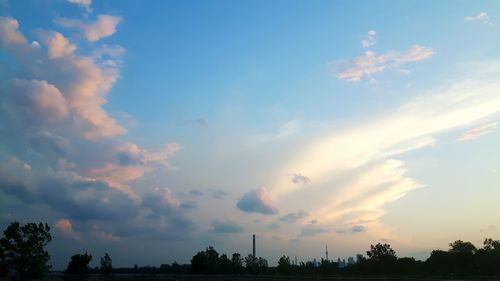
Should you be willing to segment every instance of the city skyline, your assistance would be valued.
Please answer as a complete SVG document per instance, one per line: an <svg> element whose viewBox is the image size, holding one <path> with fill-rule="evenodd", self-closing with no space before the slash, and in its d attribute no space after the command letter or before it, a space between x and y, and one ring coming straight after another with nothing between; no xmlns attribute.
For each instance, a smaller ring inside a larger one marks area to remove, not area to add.
<svg viewBox="0 0 500 281"><path fill-rule="evenodd" d="M116 267L136 264L187 263L196 252L211 245L222 253L252 254L251 235L257 236L257 254L273 264L283 255L309 260L320 257L352 257L366 253L372 243L389 243L399 255L425 260L433 249L447 249L450 242L460 239L479 245L487 238L499 239L500 158L498 121L500 116L500 3L491 1L441 1L436 3L380 1L366 3L338 1L184 1L0 0L0 225L3 229L12 221L49 223L54 238L49 247L53 268L64 269L71 254L89 252L98 257L109 252Z"/></svg>

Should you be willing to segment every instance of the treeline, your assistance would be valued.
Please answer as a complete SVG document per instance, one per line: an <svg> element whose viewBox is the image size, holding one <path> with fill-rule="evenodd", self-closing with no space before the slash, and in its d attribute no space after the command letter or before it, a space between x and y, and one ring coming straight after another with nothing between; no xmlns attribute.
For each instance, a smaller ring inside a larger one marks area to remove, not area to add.
<svg viewBox="0 0 500 281"><path fill-rule="evenodd" d="M87 253L72 256L64 273L68 276L100 272L106 275L118 273L163 274L241 274L326 275L341 274L374 275L378 274L397 275L441 276L445 277L466 276L483 276L500 275L500 241L489 238L484 240L482 248L476 248L472 243L459 240L449 243L449 250L433 250L426 261L418 261L411 257L399 257L389 244L381 244L371 245L366 257L360 256L357 262L340 268L338 263L327 260L301 262L297 264L292 263L289 257L284 255L279 259L277 267L269 267L266 259L249 255L243 258L239 253L232 254L230 258L225 254L221 255L211 246L193 256L190 264L180 265L175 262L170 265L164 264L158 267L152 266L135 266L131 268L113 268L111 258L107 253L100 258L100 266L93 268L89 266L92 256ZM22 280L38 279L51 268L47 263L51 257L45 248L52 239L49 226L45 224L28 223L23 225L17 222L13 222L6 228L0 241L0 277L9 276Z"/></svg>
<svg viewBox="0 0 500 281"><path fill-rule="evenodd" d="M489 238L484 240L483 247L478 249L472 243L459 240L449 244L450 248L446 251L440 250L432 251L430 257L424 261L416 260L412 257L399 257L389 244L381 244L371 245L366 257L360 256L357 262L341 267L335 262L323 259L297 263L292 263L290 257L284 255L280 258L276 267L268 267L267 260L249 255L243 259L239 253L234 253L230 260L226 254L220 255L213 247L209 247L204 251L198 252L191 260L191 264L187 272L193 274L238 274L242 273L259 274L306 275L312 274L317 275L350 274L365 275L387 274L396 275L443 276L477 276L496 275L500 274L500 241Z"/></svg>

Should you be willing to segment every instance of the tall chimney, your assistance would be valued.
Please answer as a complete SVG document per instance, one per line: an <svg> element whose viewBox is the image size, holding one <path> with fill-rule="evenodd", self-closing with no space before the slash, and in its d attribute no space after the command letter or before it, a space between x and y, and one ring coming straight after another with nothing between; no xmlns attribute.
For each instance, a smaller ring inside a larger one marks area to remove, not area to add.
<svg viewBox="0 0 500 281"><path fill-rule="evenodd" d="M255 234L253 234L253 257L255 258L256 257L256 253L255 240Z"/></svg>

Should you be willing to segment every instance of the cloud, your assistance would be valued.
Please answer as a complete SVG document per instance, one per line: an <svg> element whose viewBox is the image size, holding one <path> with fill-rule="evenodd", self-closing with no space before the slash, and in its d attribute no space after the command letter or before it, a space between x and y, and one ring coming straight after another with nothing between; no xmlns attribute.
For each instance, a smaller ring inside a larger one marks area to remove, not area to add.
<svg viewBox="0 0 500 281"><path fill-rule="evenodd" d="M268 215L277 214L277 209L273 206L272 202L271 197L266 188L262 187L257 189L251 190L243 195L243 196L237 203L237 207L241 210L248 213L253 213L251 212L258 213Z"/></svg>
<svg viewBox="0 0 500 281"><path fill-rule="evenodd" d="M197 207L197 206L196 202L190 201L188 202L182 202L179 206L180 208L187 209L196 209Z"/></svg>
<svg viewBox="0 0 500 281"><path fill-rule="evenodd" d="M288 223L292 223L304 218L308 216L308 213L302 210L301 210L296 213L290 213L279 218L278 221Z"/></svg>
<svg viewBox="0 0 500 281"><path fill-rule="evenodd" d="M94 42L106 37L108 37L115 33L117 25L123 21L121 17L109 15L98 15L96 21L94 22L87 23L81 20L66 18L58 18L54 21L61 26L67 28L77 28L82 30L84 34L86 39L91 42Z"/></svg>
<svg viewBox="0 0 500 281"><path fill-rule="evenodd" d="M25 116L17 116L18 120L23 119L27 122L49 122L62 119L68 116L69 112L69 108L66 99L56 87L44 80L40 81L35 79L29 80L15 78L10 81L10 84L3 98L0 99L4 104L8 104L11 106L5 109L11 111L12 116L17 113L14 111L25 113ZM36 115L38 120L34 120L30 115L34 113Z"/></svg>
<svg viewBox="0 0 500 281"><path fill-rule="evenodd" d="M179 200L174 197L170 188L156 188L153 194L145 195L143 201L143 205L151 209L157 214L165 215L174 212L180 205Z"/></svg>
<svg viewBox="0 0 500 281"><path fill-rule="evenodd" d="M205 118L197 118L195 119L190 119L182 122L178 124L181 126L198 126L205 127L209 124L208 123Z"/></svg>
<svg viewBox="0 0 500 281"><path fill-rule="evenodd" d="M487 134L496 129L498 122L492 122L469 130L463 134L460 138L457 139L457 141L464 141L473 140L479 137Z"/></svg>
<svg viewBox="0 0 500 281"><path fill-rule="evenodd" d="M298 132L301 126L301 122L297 120L290 120L279 126L277 133L267 134L261 134L256 136L255 138L255 142L257 143L261 143L277 141L281 140L285 138Z"/></svg>
<svg viewBox="0 0 500 281"><path fill-rule="evenodd" d="M366 231L366 227L365 227L362 225L356 225L352 227L351 230L353 233L357 233L364 232Z"/></svg>
<svg viewBox="0 0 500 281"><path fill-rule="evenodd" d="M365 76L369 77L376 73L382 72L389 68L396 68L402 65L409 63L429 59L435 52L430 48L418 45L414 45L404 52L390 51L379 55L372 51L366 51L364 55L354 59L350 66L345 68L338 72L337 78L341 80L354 81L354 82L359 81Z"/></svg>
<svg viewBox="0 0 500 281"><path fill-rule="evenodd" d="M212 197L216 199L219 199L224 197L227 196L227 192L221 189L215 189L217 190L213 190L210 192Z"/></svg>
<svg viewBox="0 0 500 281"><path fill-rule="evenodd" d="M70 238L78 240L80 239L80 235L76 232L73 229L72 223L67 219L63 218L59 220L58 220L55 225L55 228L62 232L65 235Z"/></svg>
<svg viewBox="0 0 500 281"><path fill-rule="evenodd" d="M192 195L199 196L203 196L204 194L203 192L199 190L193 189L192 191L191 189L189 193Z"/></svg>
<svg viewBox="0 0 500 281"><path fill-rule="evenodd" d="M491 24L490 19L487 13L485 12L480 12L480 13L474 16L468 16L463 19L467 22L478 22L484 24Z"/></svg>
<svg viewBox="0 0 500 281"><path fill-rule="evenodd" d="M0 35L1 41L7 43L11 44L20 43L26 43L26 39L19 31L18 32L19 24L17 20L11 17L0 17Z"/></svg>
<svg viewBox="0 0 500 281"><path fill-rule="evenodd" d="M300 236L315 236L320 234L327 233L328 231L326 228L314 226L315 225L309 225L304 227L303 227L301 231Z"/></svg>
<svg viewBox="0 0 500 281"><path fill-rule="evenodd" d="M300 183L304 184L308 184L310 181L309 177L305 176L301 174L297 174L297 173L292 175L292 179L291 179L294 184L300 184Z"/></svg>
<svg viewBox="0 0 500 281"><path fill-rule="evenodd" d="M69 42L69 40L64 37L61 33L52 31L41 31L40 34L41 40L48 48L48 55L50 59L56 59L72 55L76 49L75 45Z"/></svg>
<svg viewBox="0 0 500 281"><path fill-rule="evenodd" d="M371 47L375 45L376 44L375 35L376 37L376 32L375 30L372 30L368 31L366 39L364 39L361 41L362 47L366 49Z"/></svg>
<svg viewBox="0 0 500 281"><path fill-rule="evenodd" d="M233 222L229 221L222 222L218 220L216 220L212 222L211 227L211 232L218 233L239 233L243 231L243 227Z"/></svg>
<svg viewBox="0 0 500 281"><path fill-rule="evenodd" d="M381 115L371 115L368 119L345 128L335 130L316 136L307 143L280 168L281 171L300 171L314 179L314 192L309 189L311 185L299 187L287 178L278 177L270 185L273 198L282 198L286 196L290 200L300 200L312 194L321 194L316 203L317 207L308 210L312 217L321 218L321 222L327 224L355 224L359 221L371 221L369 228L373 231L383 229L376 226L385 213L384 206L388 203L401 198L411 191L425 185L407 175L406 162L394 158L404 153L434 146L439 135L473 125L500 113L500 98L497 94L500 89L500 85L496 77L498 73L485 74L481 72L476 80L472 74L468 74L469 80L456 83L446 87L429 90L403 103L389 112Z"/></svg>
<svg viewBox="0 0 500 281"><path fill-rule="evenodd" d="M367 228L365 226L361 225L355 225L348 229L342 229L335 231L340 234L351 233L359 233L366 232Z"/></svg>
<svg viewBox="0 0 500 281"><path fill-rule="evenodd" d="M185 207L174 197L170 189L161 189L151 192L137 187L136 183L147 173L174 170L169 159L182 148L178 143L169 143L157 149L145 148L116 137L127 132L105 108L107 94L118 79L120 71L120 58L126 51L117 44L104 45L79 49L77 44L56 31L38 30L35 34L40 41L29 41L19 30L19 23L11 17L0 17L0 44L3 56L16 65L16 69L6 69L0 82L0 135L9 137L0 138L0 193L14 199L11 203L30 210L40 205L44 216L64 217L56 226L60 231L77 233L81 238L98 237L116 240L120 237L134 236L149 239L186 239L194 229L194 224L185 214Z"/></svg>
<svg viewBox="0 0 500 281"><path fill-rule="evenodd" d="M73 4L77 4L78 6L83 7L86 11L86 13L90 13L92 10L91 8L92 0L66 0L69 2Z"/></svg>

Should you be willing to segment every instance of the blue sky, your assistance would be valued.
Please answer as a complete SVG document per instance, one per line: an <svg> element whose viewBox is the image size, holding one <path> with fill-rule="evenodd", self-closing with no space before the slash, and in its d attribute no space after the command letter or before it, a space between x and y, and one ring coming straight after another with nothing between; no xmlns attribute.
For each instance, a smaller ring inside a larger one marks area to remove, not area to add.
<svg viewBox="0 0 500 281"><path fill-rule="evenodd" d="M424 259L432 249L444 248L455 239L470 240L479 247L485 237L500 237L500 226L497 221L500 175L498 118L500 110L499 4L492 1L442 1L434 3L382 1L364 2L330 1L93 1L89 0L25 1L1 0L0 5L0 113L0 225L5 226L11 221L47 221L53 228L52 265L63 269L72 254L89 250L96 258L108 251L117 266L187 262L195 252L211 244L221 252L249 254L251 233L258 234L258 253L274 264L283 253L304 260L322 257L326 242L334 259L364 253L371 243L389 240L400 256L411 255Z"/></svg>

